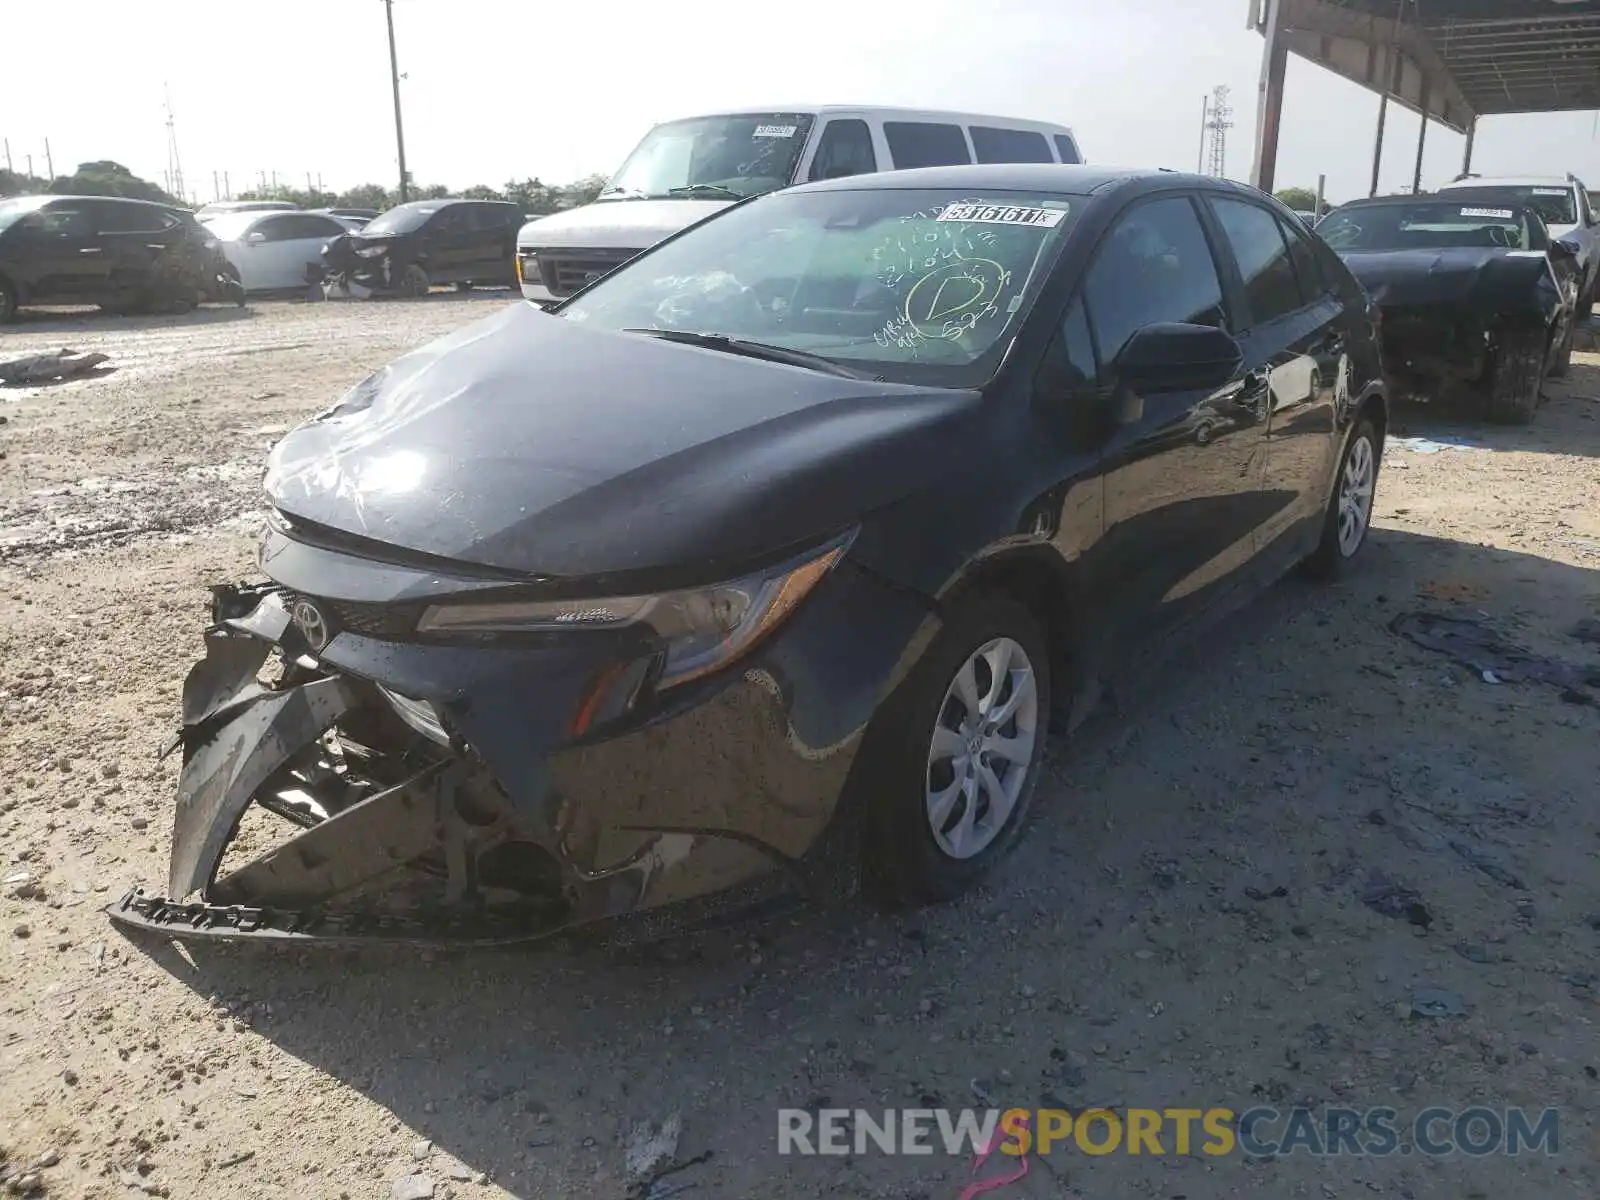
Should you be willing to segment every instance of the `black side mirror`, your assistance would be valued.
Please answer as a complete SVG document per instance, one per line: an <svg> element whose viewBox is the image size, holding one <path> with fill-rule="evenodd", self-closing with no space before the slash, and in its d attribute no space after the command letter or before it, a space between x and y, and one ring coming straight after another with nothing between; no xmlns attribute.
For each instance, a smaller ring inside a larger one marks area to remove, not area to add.
<svg viewBox="0 0 1600 1200"><path fill-rule="evenodd" d="M1580 247L1574 241L1564 238L1552 242L1550 249L1551 257L1570 260L1576 260L1580 255Z"/></svg>
<svg viewBox="0 0 1600 1200"><path fill-rule="evenodd" d="M1204 390L1222 387L1239 373L1243 359L1242 350L1234 338L1216 327L1176 323L1157 323L1140 328L1131 336L1113 362L1118 383L1137 392L1151 393Z"/></svg>

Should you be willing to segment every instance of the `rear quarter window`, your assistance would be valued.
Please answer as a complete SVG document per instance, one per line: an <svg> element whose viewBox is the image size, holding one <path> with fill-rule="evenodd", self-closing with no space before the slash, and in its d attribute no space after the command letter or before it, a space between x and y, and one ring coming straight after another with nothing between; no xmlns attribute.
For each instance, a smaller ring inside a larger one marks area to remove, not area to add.
<svg viewBox="0 0 1600 1200"><path fill-rule="evenodd" d="M924 122L886 122L883 127L894 167L898 169L964 164L972 162L964 132L959 125Z"/></svg>
<svg viewBox="0 0 1600 1200"><path fill-rule="evenodd" d="M1058 134L1053 137L1060 160L1063 164L1081 164L1083 160L1074 139L1064 134Z"/></svg>

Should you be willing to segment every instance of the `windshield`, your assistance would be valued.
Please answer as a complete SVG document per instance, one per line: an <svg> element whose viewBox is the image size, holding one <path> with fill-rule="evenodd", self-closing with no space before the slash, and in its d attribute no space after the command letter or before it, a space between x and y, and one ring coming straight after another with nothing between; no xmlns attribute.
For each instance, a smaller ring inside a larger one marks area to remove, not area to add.
<svg viewBox="0 0 1600 1200"><path fill-rule="evenodd" d="M372 235L393 234L409 232L421 227L441 206L437 204L413 203L398 206L379 215L364 226L362 233Z"/></svg>
<svg viewBox="0 0 1600 1200"><path fill-rule="evenodd" d="M787 186L792 179L814 119L811 113L781 112L716 116L675 121L656 126L642 140L599 196L609 199L658 198L684 194L683 189L697 189L705 193L723 189L738 198Z"/></svg>
<svg viewBox="0 0 1600 1200"><path fill-rule="evenodd" d="M1464 199L1533 208L1547 225L1576 225L1578 221L1573 187L1551 186L1507 186L1477 187L1449 190L1464 193Z"/></svg>
<svg viewBox="0 0 1600 1200"><path fill-rule="evenodd" d="M1497 207L1492 201L1444 202L1369 205L1335 211L1318 224L1317 231L1335 251L1375 251L1458 248L1503 248L1521 250L1540 250L1548 248L1543 226L1530 221L1528 211L1520 207Z"/></svg>
<svg viewBox="0 0 1600 1200"><path fill-rule="evenodd" d="M623 266L555 310L560 317L605 330L650 329L721 335L820 356L842 366L896 381L958 387L978 386L992 376L1075 219L1076 197L1016 192L960 193L943 189L863 190L781 193L729 209Z"/></svg>
<svg viewBox="0 0 1600 1200"><path fill-rule="evenodd" d="M241 212L221 213L199 218L207 231L214 237L223 241L237 241L251 225L262 218L262 212Z"/></svg>
<svg viewBox="0 0 1600 1200"><path fill-rule="evenodd" d="M41 195L36 195L0 200L0 230L3 230L30 214L36 211L52 197Z"/></svg>

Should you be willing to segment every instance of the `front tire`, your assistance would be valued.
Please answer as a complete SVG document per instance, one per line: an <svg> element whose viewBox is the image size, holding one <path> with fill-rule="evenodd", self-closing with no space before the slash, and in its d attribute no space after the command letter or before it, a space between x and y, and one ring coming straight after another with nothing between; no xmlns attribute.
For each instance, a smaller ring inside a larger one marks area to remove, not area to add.
<svg viewBox="0 0 1600 1200"><path fill-rule="evenodd" d="M1498 423L1524 425L1531 424L1540 401L1546 358L1547 334L1539 332L1510 335L1503 340L1491 369L1487 407L1487 418Z"/></svg>
<svg viewBox="0 0 1600 1200"><path fill-rule="evenodd" d="M1317 548L1306 562L1307 572L1316 579L1331 580L1341 576L1366 543L1375 499L1376 482L1381 461L1381 442L1371 418L1362 416L1352 432L1342 455Z"/></svg>
<svg viewBox="0 0 1600 1200"><path fill-rule="evenodd" d="M951 899L974 885L1014 847L1027 823L1044 753L1051 699L1049 644L1038 620L1028 608L1004 595L980 594L958 602L928 651L884 707L868 773L871 782L864 849L866 875L873 890L886 901L915 904Z"/></svg>
<svg viewBox="0 0 1600 1200"><path fill-rule="evenodd" d="M417 264L411 264L406 267L402 277L402 293L408 297L419 298L426 296L431 288L431 282L425 270Z"/></svg>

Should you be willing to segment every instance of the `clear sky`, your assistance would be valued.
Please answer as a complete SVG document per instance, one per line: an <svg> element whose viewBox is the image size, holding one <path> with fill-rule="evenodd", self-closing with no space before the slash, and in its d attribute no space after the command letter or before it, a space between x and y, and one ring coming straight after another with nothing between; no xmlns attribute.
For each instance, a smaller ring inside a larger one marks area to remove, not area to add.
<svg viewBox="0 0 1600 1200"><path fill-rule="evenodd" d="M462 187L536 175L552 183L613 169L652 122L695 113L770 104L871 103L951 108L1057 121L1073 126L1091 162L1195 168L1203 94L1219 83L1233 87L1237 125L1230 135L1228 174L1249 177L1261 39L1244 28L1248 0L694 0L681 4L625 0L395 0L408 161L417 182ZM394 136L382 0L11 0L0 23L8 49L0 83L0 131L19 170L27 153L42 175L47 137L58 174L82 160L112 158L159 182L168 163L163 88L169 85L186 184L200 201L212 198L213 173L227 172L235 192L264 172L303 185L308 172L331 188L394 180ZM1312 186L1326 172L1330 199L1343 200L1367 191L1377 97L1291 57L1278 184ZM1485 173L1576 173L1600 187L1600 148L1593 113L1486 118L1480 125L1474 168ZM1382 180L1384 190L1410 185L1418 118L1391 107ZM1459 170L1462 138L1434 125L1428 136L1423 185L1442 183Z"/></svg>

